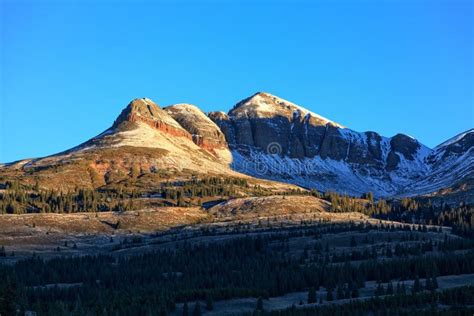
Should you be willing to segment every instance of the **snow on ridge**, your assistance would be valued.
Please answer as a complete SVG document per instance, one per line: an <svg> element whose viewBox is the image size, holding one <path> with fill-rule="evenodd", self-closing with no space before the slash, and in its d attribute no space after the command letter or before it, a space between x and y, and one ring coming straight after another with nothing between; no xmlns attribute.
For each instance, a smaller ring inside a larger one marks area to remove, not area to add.
<svg viewBox="0 0 474 316"><path fill-rule="evenodd" d="M450 186L464 178L473 177L474 175L474 146L460 156L451 156L446 160L442 160L437 163L436 167L431 170L428 175L423 177L407 186L405 191L410 193L412 195L431 193Z"/></svg>
<svg viewBox="0 0 474 316"><path fill-rule="evenodd" d="M173 111L179 113L180 117L184 117L191 122L199 122L202 128L209 127L214 128L219 130L219 128L213 120L209 117L200 109L196 105L185 103L178 103L180 104L175 104L165 107L164 110L172 117L174 117Z"/></svg>
<svg viewBox="0 0 474 316"><path fill-rule="evenodd" d="M301 106L289 101L266 92L261 92L254 95L239 106L251 106L258 113L272 113L276 112L275 104L293 108L300 111L305 117L312 116L322 121L342 128L343 126L322 116L315 113ZM272 101L271 103L267 102L266 98L271 98L274 103ZM234 110L238 107L234 107L233 110Z"/></svg>
<svg viewBox="0 0 474 316"><path fill-rule="evenodd" d="M343 194L358 195L370 191L379 197L393 196L402 190L405 185L413 182L412 177L418 176L417 169L409 170L405 173L401 172L388 175L383 170L367 168L357 164L353 164L343 161L334 160L329 158L323 159L319 156L308 158L299 159L267 154L258 151L249 147L249 154L244 154L238 150L232 150L232 158L233 156L232 168L237 171L248 174L252 176L290 183L302 186L308 188L315 188L322 191L335 191Z"/></svg>
<svg viewBox="0 0 474 316"><path fill-rule="evenodd" d="M417 157L423 161L430 155L433 153L433 149L430 148L426 146L419 142L418 143L420 146L417 152Z"/></svg>
<svg viewBox="0 0 474 316"><path fill-rule="evenodd" d="M434 150L438 150L439 149L450 145L456 142L457 142L469 134L474 133L474 128L472 128L453 137L440 144L434 148Z"/></svg>
<svg viewBox="0 0 474 316"><path fill-rule="evenodd" d="M343 137L351 142L356 141L362 144L367 145L368 145L368 141L367 136L364 132L357 132L351 129L347 128L339 128L339 131Z"/></svg>
<svg viewBox="0 0 474 316"><path fill-rule="evenodd" d="M186 103L177 103L179 104L175 104L165 107L164 110L168 110L168 109L172 108L178 111L181 115L188 116L193 116L197 115L201 117L206 120L210 120L204 112L195 105Z"/></svg>

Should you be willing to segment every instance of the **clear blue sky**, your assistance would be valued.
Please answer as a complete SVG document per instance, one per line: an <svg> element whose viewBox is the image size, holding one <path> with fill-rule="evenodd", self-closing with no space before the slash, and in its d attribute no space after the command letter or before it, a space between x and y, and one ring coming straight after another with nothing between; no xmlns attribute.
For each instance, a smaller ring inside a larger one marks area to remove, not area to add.
<svg viewBox="0 0 474 316"><path fill-rule="evenodd" d="M160 3L140 1L42 1L0 0L1 46L1 75L0 88L1 126L0 161L4 162L56 153L80 143L108 128L124 106L133 98L148 96L163 106L180 102L194 103L205 111L230 109L236 102L258 91L267 91L294 102L358 131L374 130L387 137L403 131L431 147L462 131L474 127L474 5L472 0L315 1L311 2L281 1L277 4L230 1L182 2L165 1Z"/></svg>

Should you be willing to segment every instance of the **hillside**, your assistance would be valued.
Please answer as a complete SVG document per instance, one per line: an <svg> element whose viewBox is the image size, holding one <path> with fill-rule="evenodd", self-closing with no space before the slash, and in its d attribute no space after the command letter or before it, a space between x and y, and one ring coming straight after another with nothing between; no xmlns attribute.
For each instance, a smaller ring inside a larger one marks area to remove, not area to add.
<svg viewBox="0 0 474 316"><path fill-rule="evenodd" d="M18 181L31 185L38 183L40 187L59 189L66 191L72 190L76 187L96 188L115 183L141 178L151 178L156 184L173 179L184 178L190 178L194 175L217 175L242 176L227 167L230 157L230 152L223 146L211 149L201 144L193 143L193 136L166 112L148 98L134 100L128 104L114 122L112 126L97 136L67 151L43 158L24 160L6 164L0 168L0 178L4 181Z"/></svg>

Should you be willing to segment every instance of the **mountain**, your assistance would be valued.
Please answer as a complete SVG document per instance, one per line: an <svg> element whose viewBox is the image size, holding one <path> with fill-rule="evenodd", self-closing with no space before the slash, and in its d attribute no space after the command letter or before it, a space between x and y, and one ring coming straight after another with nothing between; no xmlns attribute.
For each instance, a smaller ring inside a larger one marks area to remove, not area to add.
<svg viewBox="0 0 474 316"><path fill-rule="evenodd" d="M6 181L14 179L31 184L38 183L42 186L67 190L76 187L103 187L117 184L151 189L166 181L192 178L196 175L218 175L265 179L326 191L335 191L352 195L358 195L371 191L378 197L398 197L412 195L422 195L444 197L451 196L460 201L467 196L469 201L473 201L474 148L474 130L466 131L431 150L409 135L399 134L392 137L384 137L375 132L357 132L319 115L291 102L265 92L260 92L237 103L228 113L212 112L207 115L193 104L177 104L162 108L148 98L135 99L125 107L109 129L82 144L64 152L44 158L22 160L0 166L0 180Z"/></svg>
<svg viewBox="0 0 474 316"><path fill-rule="evenodd" d="M323 191L332 190L358 195L364 192L373 191L379 195L395 194L402 182L409 182L424 172L426 168L422 161L430 150L410 137L401 134L391 138L385 138L374 132L358 133L326 119L290 102L266 93L258 93L253 96L238 103L227 115L210 113L210 117L220 126L228 141L234 157L233 165L236 170L256 176L260 176L287 181L307 187L315 187Z"/></svg>
<svg viewBox="0 0 474 316"><path fill-rule="evenodd" d="M336 191L353 195L358 195L370 191L380 197L409 195L413 192L423 194L442 187L448 187L454 183L461 173L472 175L472 148L472 143L466 142L462 148L450 143L449 151L457 153L457 160L450 158L434 158L439 156L445 157L440 148L432 150L408 135L398 134L390 138L382 136L375 132L357 132L329 120L293 103L264 92L260 92L236 104L228 114L221 112L212 112L208 115L221 129L225 135L233 156L232 166L236 170L254 176L292 183L308 188L316 188L323 191ZM443 182L434 175L444 170ZM417 184L421 183L425 178L425 186L418 188Z"/></svg>
<svg viewBox="0 0 474 316"><path fill-rule="evenodd" d="M195 174L213 174L238 175L227 167L230 161L230 153L224 145L217 148L209 148L206 143L194 142L193 134L188 131L170 115L151 100L146 98L134 100L127 105L114 122L112 126L97 136L78 146L64 152L43 158L22 160L0 167L0 178L7 180L15 179L32 184L38 181L41 186L52 188L68 190L77 186L82 187L99 187L132 178L139 174L146 174L150 181L160 181L165 178ZM212 122L204 116L206 121Z"/></svg>
<svg viewBox="0 0 474 316"><path fill-rule="evenodd" d="M437 197L452 197L455 201L460 202L464 200L474 201L474 129L471 129L446 141L434 148L430 155L426 158L426 162L430 170L423 178L407 186L405 190L413 195L431 193L430 196Z"/></svg>
<svg viewBox="0 0 474 316"><path fill-rule="evenodd" d="M193 142L197 145L213 153L218 156L228 152L228 148L225 136L216 124L203 112L199 108L194 105L188 104L177 104L166 107L164 110L184 128L192 137Z"/></svg>

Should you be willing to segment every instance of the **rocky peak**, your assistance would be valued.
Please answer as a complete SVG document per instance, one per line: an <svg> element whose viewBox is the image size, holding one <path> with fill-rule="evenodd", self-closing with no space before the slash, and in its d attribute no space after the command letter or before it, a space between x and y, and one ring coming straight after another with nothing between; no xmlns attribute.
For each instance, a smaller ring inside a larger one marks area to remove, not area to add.
<svg viewBox="0 0 474 316"><path fill-rule="evenodd" d="M461 133L439 145L435 149L435 151L444 151L445 155L452 154L460 154L466 152L471 148L474 147L474 128Z"/></svg>
<svg viewBox="0 0 474 316"><path fill-rule="evenodd" d="M467 131L459 134L446 141L435 147L432 153L427 159L430 164L442 164L450 160L457 159L473 150L474 146L474 128ZM469 159L474 160L473 156Z"/></svg>
<svg viewBox="0 0 474 316"><path fill-rule="evenodd" d="M146 98L142 98L138 99L135 99L128 104L115 121L112 127L116 129L125 126L127 127L131 124L143 123L161 131L168 133L174 136L183 136L191 138L188 132L180 126L180 124L173 119L167 112L163 110L154 102L150 99Z"/></svg>
<svg viewBox="0 0 474 316"><path fill-rule="evenodd" d="M225 112L221 111L213 111L208 113L208 117L213 121L220 120L229 120L229 117Z"/></svg>
<svg viewBox="0 0 474 316"><path fill-rule="evenodd" d="M209 149L221 148L228 147L224 135L217 125L203 112L197 107L191 104L174 104L163 109L186 130L191 134L194 142L198 145L204 148Z"/></svg>
<svg viewBox="0 0 474 316"><path fill-rule="evenodd" d="M415 139L407 135L403 134L397 134L390 139L390 143L392 151L397 152L403 154L404 157L409 160L414 160L416 154L418 150L421 146L419 142Z"/></svg>
<svg viewBox="0 0 474 316"><path fill-rule="evenodd" d="M236 118L269 118L282 117L287 119L290 121L299 121L303 119L310 120L313 125L324 125L328 124L340 127L342 126L323 117L310 111L303 107L281 98L266 92L258 92L250 97L238 102L229 113L229 116Z"/></svg>
<svg viewBox="0 0 474 316"><path fill-rule="evenodd" d="M228 115L218 112L211 113L209 117L217 124L225 135L228 143L232 145L252 146L264 151L272 144L279 143L279 154L283 156L287 155L293 158L313 157L319 153L327 127L339 128L340 125L318 115L296 104L265 92L259 92L237 103Z"/></svg>

